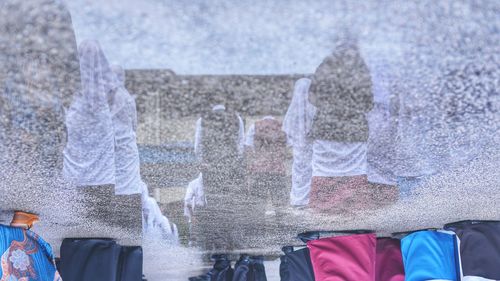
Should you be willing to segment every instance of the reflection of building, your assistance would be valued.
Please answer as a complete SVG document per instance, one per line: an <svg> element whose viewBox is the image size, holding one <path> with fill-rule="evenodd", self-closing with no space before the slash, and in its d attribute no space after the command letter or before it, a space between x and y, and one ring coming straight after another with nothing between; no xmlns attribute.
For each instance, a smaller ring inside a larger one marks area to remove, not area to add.
<svg viewBox="0 0 500 281"><path fill-rule="evenodd" d="M284 115L291 97L294 82L305 75L175 75L171 70L127 70L127 89L138 96L137 100L139 124L138 143L158 145L174 141L186 141L191 139L194 132L194 122L201 111L208 106L206 97L218 92L223 94L227 99L228 103L236 109L243 117L272 114L277 115Z"/></svg>

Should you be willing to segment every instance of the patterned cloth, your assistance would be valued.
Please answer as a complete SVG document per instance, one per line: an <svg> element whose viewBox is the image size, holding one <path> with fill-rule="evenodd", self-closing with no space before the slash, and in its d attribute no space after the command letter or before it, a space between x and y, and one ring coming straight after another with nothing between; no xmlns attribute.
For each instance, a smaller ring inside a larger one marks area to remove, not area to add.
<svg viewBox="0 0 500 281"><path fill-rule="evenodd" d="M3 225L0 225L0 251L1 255L0 260L1 264L0 271L0 281L45 281L47 280L62 281L61 277L56 269L53 252L49 244L32 231Z"/></svg>

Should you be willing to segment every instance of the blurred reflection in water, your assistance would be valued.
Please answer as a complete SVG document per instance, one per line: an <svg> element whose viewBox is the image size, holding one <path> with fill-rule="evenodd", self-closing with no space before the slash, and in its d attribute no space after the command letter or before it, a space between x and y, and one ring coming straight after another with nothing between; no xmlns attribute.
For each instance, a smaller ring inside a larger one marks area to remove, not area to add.
<svg viewBox="0 0 500 281"><path fill-rule="evenodd" d="M318 110L313 123L310 136L313 140L312 175L311 198L310 205L314 208L328 213L345 212L351 210L371 208L380 203L379 199L390 200L395 200L397 195L396 187L368 183L367 178L367 144L369 133L369 128L366 116L373 107L372 83L369 71L360 53L357 40L347 35L335 49L333 54L325 59L317 69L311 87L311 99ZM379 198L375 197L384 194Z"/></svg>
<svg viewBox="0 0 500 281"><path fill-rule="evenodd" d="M141 11L146 5L120 3L125 9L105 5L98 11L73 9L73 13L83 18L85 32L107 42L118 36L122 40L106 50L124 63L141 61L174 69L128 69L116 76L127 76L127 80L111 87L129 88L138 99L125 95L100 96L107 113L84 105L79 108L89 114L75 117L75 104L83 98L75 37L69 12L61 5L49 0L1 1L0 6L0 154L0 204L3 210L21 209L39 213L44 223L40 227L56 249L62 238L70 236L110 236L139 245L141 208L146 251L146 269L153 276L162 270L160 258L173 262L182 277L208 269L207 258L197 251L229 253L234 262L242 252L274 259L283 245L296 244L295 233L315 229L372 228L382 235L394 231L441 226L446 222L470 218L498 219L499 108L500 68L498 2L436 1L366 1L362 4L346 1L301 1L270 5L260 3L206 6L196 3L151 4L163 17ZM64 146L66 150L84 158L100 154L105 165L77 172L81 186L98 185L88 192L76 192L74 185L60 178ZM179 75L188 68L233 74L253 69L254 75ZM181 57L182 63L158 62L157 55L170 51L168 58ZM127 33L119 28L106 29L106 36L94 30L116 24L127 25ZM183 245L199 247L194 250L175 246L177 231L176 222ZM167 43L161 40L157 25L169 31ZM314 71L305 66L319 64L319 56L327 56ZM138 12L141 17L129 17L126 9ZM183 16L179 26L170 13ZM282 52L282 46L292 46L293 52ZM136 137L141 149L141 174ZM126 52L120 49L120 42L126 42ZM72 151L76 142L85 143ZM172 20L164 25L160 18ZM147 51L139 47L149 43ZM182 211L190 218L188 225ZM120 144L123 150L114 152Z"/></svg>
<svg viewBox="0 0 500 281"><path fill-rule="evenodd" d="M240 206L244 199L242 155L243 151L243 137L244 131L242 118L230 108L226 109L225 105L216 101L197 122L195 136L195 152L198 156L199 168L202 175L202 180L206 202L206 206L199 208L192 218L192 235L198 245L205 249L217 251L233 249L238 241L236 228L232 225L235 221L235 215L241 211L234 206Z"/></svg>
<svg viewBox="0 0 500 281"><path fill-rule="evenodd" d="M293 96L283 121L283 130L286 134L287 138L287 142L293 149L292 183L290 195L290 204L293 206L302 206L309 204L309 195L311 186L312 170L312 142L307 136L311 129L313 120L317 110L309 101L309 89L311 84L311 80L307 78L301 78L295 82Z"/></svg>

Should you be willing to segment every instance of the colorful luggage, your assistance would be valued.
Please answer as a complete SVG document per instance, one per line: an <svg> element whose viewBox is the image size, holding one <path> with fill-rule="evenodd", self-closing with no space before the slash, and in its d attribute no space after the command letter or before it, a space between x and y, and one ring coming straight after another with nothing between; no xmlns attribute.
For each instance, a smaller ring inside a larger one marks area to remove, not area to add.
<svg viewBox="0 0 500 281"><path fill-rule="evenodd" d="M308 241L307 246L310 251L311 260L316 281L374 280L375 276L376 250L376 237L374 233L368 234L360 234L323 238L316 240Z"/></svg>
<svg viewBox="0 0 500 281"><path fill-rule="evenodd" d="M460 241L460 251L461 263L464 279L468 279L472 280L473 277L479 277L492 280L500 280L500 221L461 221L445 225L444 229L452 231L457 235Z"/></svg>
<svg viewBox="0 0 500 281"><path fill-rule="evenodd" d="M458 262L457 241L455 235L434 230L423 230L409 234L401 240L401 248L406 278L406 281L443 280L458 281L460 277L460 272Z"/></svg>

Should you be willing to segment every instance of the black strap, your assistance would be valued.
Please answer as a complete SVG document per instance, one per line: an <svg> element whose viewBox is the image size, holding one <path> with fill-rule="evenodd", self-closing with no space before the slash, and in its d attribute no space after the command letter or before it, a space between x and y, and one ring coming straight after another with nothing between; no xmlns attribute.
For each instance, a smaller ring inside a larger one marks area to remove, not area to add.
<svg viewBox="0 0 500 281"><path fill-rule="evenodd" d="M296 237L305 243L309 241L315 240L319 239L322 235L325 236L331 236L335 234L367 234L372 233L375 231L364 229L359 229L355 230L342 230L320 231L310 231L299 233Z"/></svg>
<svg viewBox="0 0 500 281"><path fill-rule="evenodd" d="M229 260L229 256L226 254L212 254L210 258L211 262L212 261Z"/></svg>
<svg viewBox="0 0 500 281"><path fill-rule="evenodd" d="M388 236L381 236L376 238L378 239L376 240L389 239L396 239L394 237Z"/></svg>
<svg viewBox="0 0 500 281"><path fill-rule="evenodd" d="M448 230L458 226L466 224L467 225L475 224L488 223L500 223L500 221L492 220L461 220L463 221L459 221L450 223L444 225L444 229Z"/></svg>
<svg viewBox="0 0 500 281"><path fill-rule="evenodd" d="M69 237L71 238L66 238L62 239L65 240L69 242L72 242L86 240L98 240L109 241L113 241L117 240L115 238L105 237L87 237L77 238L73 238Z"/></svg>
<svg viewBox="0 0 500 281"><path fill-rule="evenodd" d="M283 246L281 249L283 253L288 254L286 253L290 253L294 251L294 246Z"/></svg>

